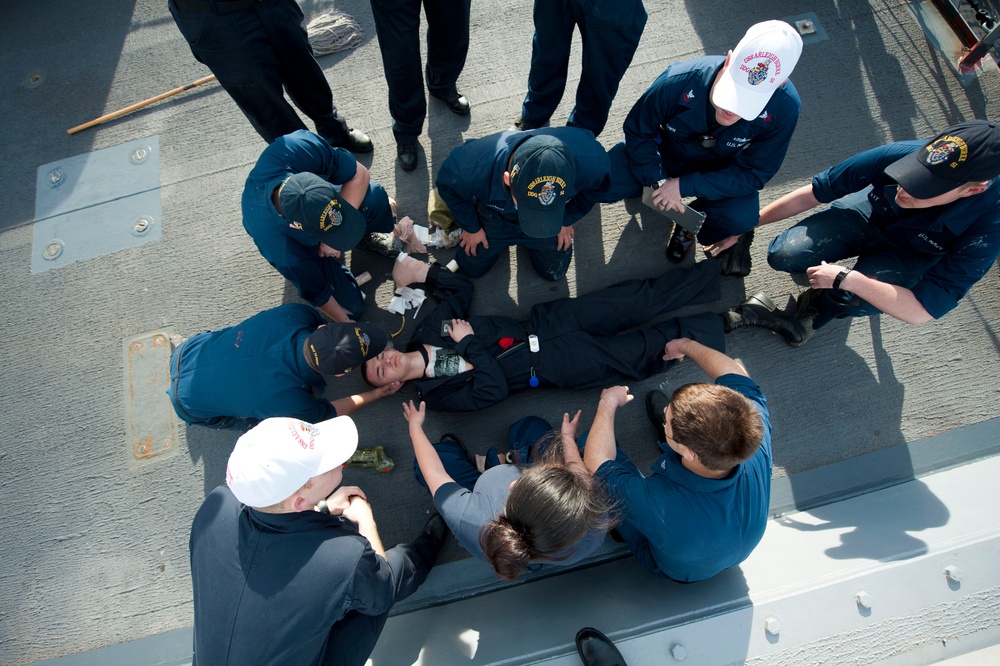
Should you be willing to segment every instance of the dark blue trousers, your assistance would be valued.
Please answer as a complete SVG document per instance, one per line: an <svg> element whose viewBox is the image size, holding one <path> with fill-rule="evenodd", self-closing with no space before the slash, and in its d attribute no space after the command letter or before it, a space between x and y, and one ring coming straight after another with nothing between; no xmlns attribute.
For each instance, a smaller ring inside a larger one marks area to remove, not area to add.
<svg viewBox="0 0 1000 666"><path fill-rule="evenodd" d="M733 235L739 235L755 227L759 220L759 192L747 195L716 200L699 198L689 203L691 207L706 214L705 222L697 237L700 244L711 244ZM624 142L613 147L608 153L611 163L612 182L611 188L601 200L602 203L613 203L626 198L637 198L641 196L644 184L635 176L630 168Z"/></svg>
<svg viewBox="0 0 1000 666"><path fill-rule="evenodd" d="M426 99L424 93L424 80L421 73L420 35L420 10L422 5L427 19L427 53L426 74L427 88L433 95L446 96L456 90L456 81L464 66L468 50L471 0L370 0L389 93L389 110L393 120L393 133L398 143L413 142L421 133L426 114Z"/></svg>
<svg viewBox="0 0 1000 666"><path fill-rule="evenodd" d="M349 125L333 104L332 93L323 71L314 56L302 23L304 17L296 0L262 0L252 7L225 13L179 9L171 0L169 8L180 31L187 41L195 58L209 68L246 116L256 131L269 143L281 136L306 127L283 95L283 87L297 107L315 122L317 133L336 145L347 139Z"/></svg>
<svg viewBox="0 0 1000 666"><path fill-rule="evenodd" d="M509 429L508 440L509 450L515 451L520 462L527 465L543 454L550 441L545 436L553 430L552 426L542 418L535 416L528 416L512 424ZM481 474L475 466L474 460L470 461L464 449L451 439L433 444L448 474L460 485L471 491ZM487 457L487 469L499 463L495 446L490 448ZM414 461L414 473L418 482L427 489L427 485L416 461Z"/></svg>
<svg viewBox="0 0 1000 666"><path fill-rule="evenodd" d="M913 288L927 270L939 260L937 256L921 255L896 247L880 230L869 222L871 208L866 190L840 199L829 207L808 217L780 234L771 243L768 250L768 263L776 270L803 275L809 267L819 265L824 261L831 263L856 256L857 260L853 268L866 276L906 288ZM852 293L841 289L823 289L818 303L819 313L814 319L813 328L819 328L835 318L870 316L881 313L878 309Z"/></svg>
<svg viewBox="0 0 1000 666"><path fill-rule="evenodd" d="M522 233L518 219L509 220L495 210L482 206L477 206L477 214L481 227L485 230L489 248L479 246L474 257L466 253L462 247L458 248L455 258L462 272L470 277L477 278L483 276L493 267L502 251L512 246L523 246L528 250L530 261L539 276L546 280L557 281L564 277L572 258L572 246L567 250L557 250L557 237L545 238L534 238Z"/></svg>
<svg viewBox="0 0 1000 666"><path fill-rule="evenodd" d="M562 98L566 82L574 27L579 27L582 39L582 72L576 95L576 102L567 124L591 130L597 136L603 130L621 79L631 62L648 17L641 0L600 0L585 2L578 0L535 0L533 9L534 33L527 93L522 105L522 119L540 126L549 120Z"/></svg>
<svg viewBox="0 0 1000 666"><path fill-rule="evenodd" d="M623 381L644 379L665 371L676 362L662 360L664 346L672 339L688 337L719 351L726 349L722 320L718 314L709 313L673 318L646 325L653 318L680 307L715 301L720 297L719 263L713 259L698 262L692 269L667 271L657 278L627 281L575 298L565 298L532 306L529 322L541 340L541 348L535 367L539 379L555 386L567 388L596 388Z"/></svg>
<svg viewBox="0 0 1000 666"><path fill-rule="evenodd" d="M334 298L340 306L356 319L362 315L365 307L365 300L364 295L354 276L341 259L329 258L319 258L321 268L325 281L330 285Z"/></svg>
<svg viewBox="0 0 1000 666"><path fill-rule="evenodd" d="M166 392L176 413L181 420L190 425L199 425L215 429L230 429L249 430L261 422L256 418L246 417L219 416L208 418L199 418L188 413L181 404L178 398L178 388L180 376L180 362L183 350L187 342L202 336L208 335L211 331L205 331L192 336L175 347L171 354L169 362L170 372L170 382Z"/></svg>

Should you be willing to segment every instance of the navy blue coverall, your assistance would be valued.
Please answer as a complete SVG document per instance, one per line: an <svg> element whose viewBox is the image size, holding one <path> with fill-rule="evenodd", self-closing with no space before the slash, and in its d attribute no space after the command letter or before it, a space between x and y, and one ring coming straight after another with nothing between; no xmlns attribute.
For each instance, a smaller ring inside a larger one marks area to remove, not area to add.
<svg viewBox="0 0 1000 666"><path fill-rule="evenodd" d="M370 543L347 518L311 511L271 514L241 504L225 484L211 492L194 517L189 543L193 597L193 666L268 664L331 666L364 666L377 641L393 604L411 595L425 580L435 561L436 549L427 533L386 550L384 558L374 552Z"/></svg>
<svg viewBox="0 0 1000 666"><path fill-rule="evenodd" d="M824 261L833 263L857 255L854 270L880 281L907 288L935 320L954 309L970 288L984 276L1000 254L1000 179L995 179L984 192L931 208L903 209L894 202L898 186L884 171L887 166L927 144L925 140L890 143L858 154L812 177L812 191L818 201L832 205L811 215L775 237L769 247L768 262L774 269L799 274ZM833 319L880 314L878 308L842 289L822 289L813 328L818 329Z"/></svg>
<svg viewBox="0 0 1000 666"><path fill-rule="evenodd" d="M314 56L303 24L303 14L296 0L197 0L193 2L170 0L169 8L180 31L188 43L195 58L209 68L264 140L270 143L279 137L306 128L296 112L284 97L283 86L296 106L315 123L317 133L333 144L340 144L347 140L350 127L334 105L331 90L324 73Z"/></svg>
<svg viewBox="0 0 1000 666"><path fill-rule="evenodd" d="M342 185L356 176L358 163L353 155L345 149L335 148L320 137L308 131L298 131L277 140L265 149L248 176L242 198L243 225L254 241L262 255L274 268L297 287L300 297L317 307L322 307L332 296L340 306L355 316L360 316L364 308L363 294L352 274L338 258L318 256L319 239L291 226L275 207L272 200L272 192L293 174L306 172L316 174L336 186ZM365 217L367 233L393 231L394 220L386 191L379 183L371 179L368 193L358 210ZM334 248L345 252L352 248Z"/></svg>
<svg viewBox="0 0 1000 666"><path fill-rule="evenodd" d="M647 14L641 0L535 0L533 9L534 33L527 93L522 104L522 119L534 127L547 123L562 98L566 83L574 27L579 27L582 40L582 74L576 93L575 107L570 114L567 125L588 129L598 136L604 127L621 79L631 62L646 24Z"/></svg>
<svg viewBox="0 0 1000 666"><path fill-rule="evenodd" d="M423 345L454 349L472 365L472 369L456 375L415 380L420 400L426 401L428 409L448 411L471 411L495 405L512 393L529 389L531 376L538 379L539 387L596 388L618 381L644 379L668 369L674 362L661 359L667 341L685 336L720 351L725 350L722 317L711 313L665 320L637 330L631 330L658 315L686 305L712 302L720 298L719 263L706 259L689 271L670 271L657 278L627 281L577 298L564 298L533 306L526 322L503 316L468 316L474 286L469 280L432 266L427 283L430 292L442 302L420 322L406 350L423 352ZM467 319L475 332L456 343L449 337L440 336L441 322L456 318ZM540 352L530 353L527 340L529 334L538 335Z"/></svg>
<svg viewBox="0 0 1000 666"><path fill-rule="evenodd" d="M753 228L759 220L759 192L780 168L797 122L801 101L791 81L786 81L773 95L761 115L751 121L741 119L732 125L724 127L715 122L715 109L710 100L710 91L716 76L725 61L725 56L707 56L670 65L637 101L624 123L625 140L609 151L614 178L611 191L604 202L613 202L641 195L643 186L655 186L662 178L679 178L681 196L697 198L690 206L708 215L697 239L703 244L710 244Z"/></svg>
<svg viewBox="0 0 1000 666"><path fill-rule="evenodd" d="M304 341L326 320L314 309L301 303L289 303L259 313L236 325L194 335L175 348L170 359L171 384L168 393L177 414L186 423L218 428L249 427L266 418L278 416L292 417L313 423L336 417L336 410L330 402L317 396L327 388L324 377L309 367L303 352Z"/></svg>
<svg viewBox="0 0 1000 666"><path fill-rule="evenodd" d="M480 245L474 258L459 247L455 257L462 272L472 277L481 277L495 264L501 251L513 245L527 247L533 267L542 278L553 281L561 279L565 274L572 257L572 249L557 250L557 236L539 239L522 233L510 189L504 184L503 174L509 171L509 162L516 147L534 135L550 135L564 142L574 157L576 168L576 181L572 185L571 198L566 206L563 227L571 226L588 213L595 204L605 196L611 184L610 164L607 153L590 131L577 128L558 127L524 131L511 130L468 141L453 150L441 167L436 183L440 195L463 230L472 233L485 229L489 248Z"/></svg>

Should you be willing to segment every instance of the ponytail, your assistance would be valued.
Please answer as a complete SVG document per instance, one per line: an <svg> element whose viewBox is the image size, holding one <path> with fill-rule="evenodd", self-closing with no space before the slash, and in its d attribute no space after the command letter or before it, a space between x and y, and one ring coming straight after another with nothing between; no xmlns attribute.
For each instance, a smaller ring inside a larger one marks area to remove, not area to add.
<svg viewBox="0 0 1000 666"><path fill-rule="evenodd" d="M543 462L526 469L511 489L502 515L484 525L479 534L480 545L487 560L503 580L514 580L537 560L559 561L572 556L572 552L567 552L591 531L605 531L617 524L613 502L604 490L602 484L585 470L555 462Z"/></svg>
<svg viewBox="0 0 1000 666"><path fill-rule="evenodd" d="M526 537L526 530L520 528L502 515L487 523L481 530L479 536L480 544L486 558L501 579L509 581L515 580L522 573L529 569L532 551Z"/></svg>

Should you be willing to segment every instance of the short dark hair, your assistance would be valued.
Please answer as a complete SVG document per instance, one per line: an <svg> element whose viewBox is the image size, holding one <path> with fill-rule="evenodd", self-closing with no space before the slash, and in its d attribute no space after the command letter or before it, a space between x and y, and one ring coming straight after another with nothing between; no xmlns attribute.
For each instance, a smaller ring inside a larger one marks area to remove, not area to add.
<svg viewBox="0 0 1000 666"><path fill-rule="evenodd" d="M361 375L366 384L374 388L380 388L371 379L368 372L369 362L373 359L369 359L360 365L361 371Z"/></svg>
<svg viewBox="0 0 1000 666"><path fill-rule="evenodd" d="M715 471L729 470L753 456L762 442L764 431L763 421L759 410L745 396L727 387L716 384L700 383L691 383L678 388L674 393L670 403L672 439L692 450L704 466Z"/></svg>
<svg viewBox="0 0 1000 666"><path fill-rule="evenodd" d="M618 523L614 501L606 492L601 482L580 465L568 465L562 461L558 443L549 447L552 455L526 469L511 489L502 515L484 525L479 534L480 545L487 560L503 580L513 580L529 569L532 560L557 561L569 556L555 557L566 551L592 531L606 531Z"/></svg>

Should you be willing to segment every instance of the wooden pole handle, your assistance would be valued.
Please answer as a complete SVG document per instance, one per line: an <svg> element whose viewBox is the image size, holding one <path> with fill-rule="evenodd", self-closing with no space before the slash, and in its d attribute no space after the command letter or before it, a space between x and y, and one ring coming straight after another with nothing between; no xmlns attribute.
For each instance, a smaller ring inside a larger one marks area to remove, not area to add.
<svg viewBox="0 0 1000 666"><path fill-rule="evenodd" d="M98 125L140 109L181 93L196 87L216 80L216 76L213 74L198 79L192 82L110 113L67 130L67 134L73 134L88 128Z"/></svg>

